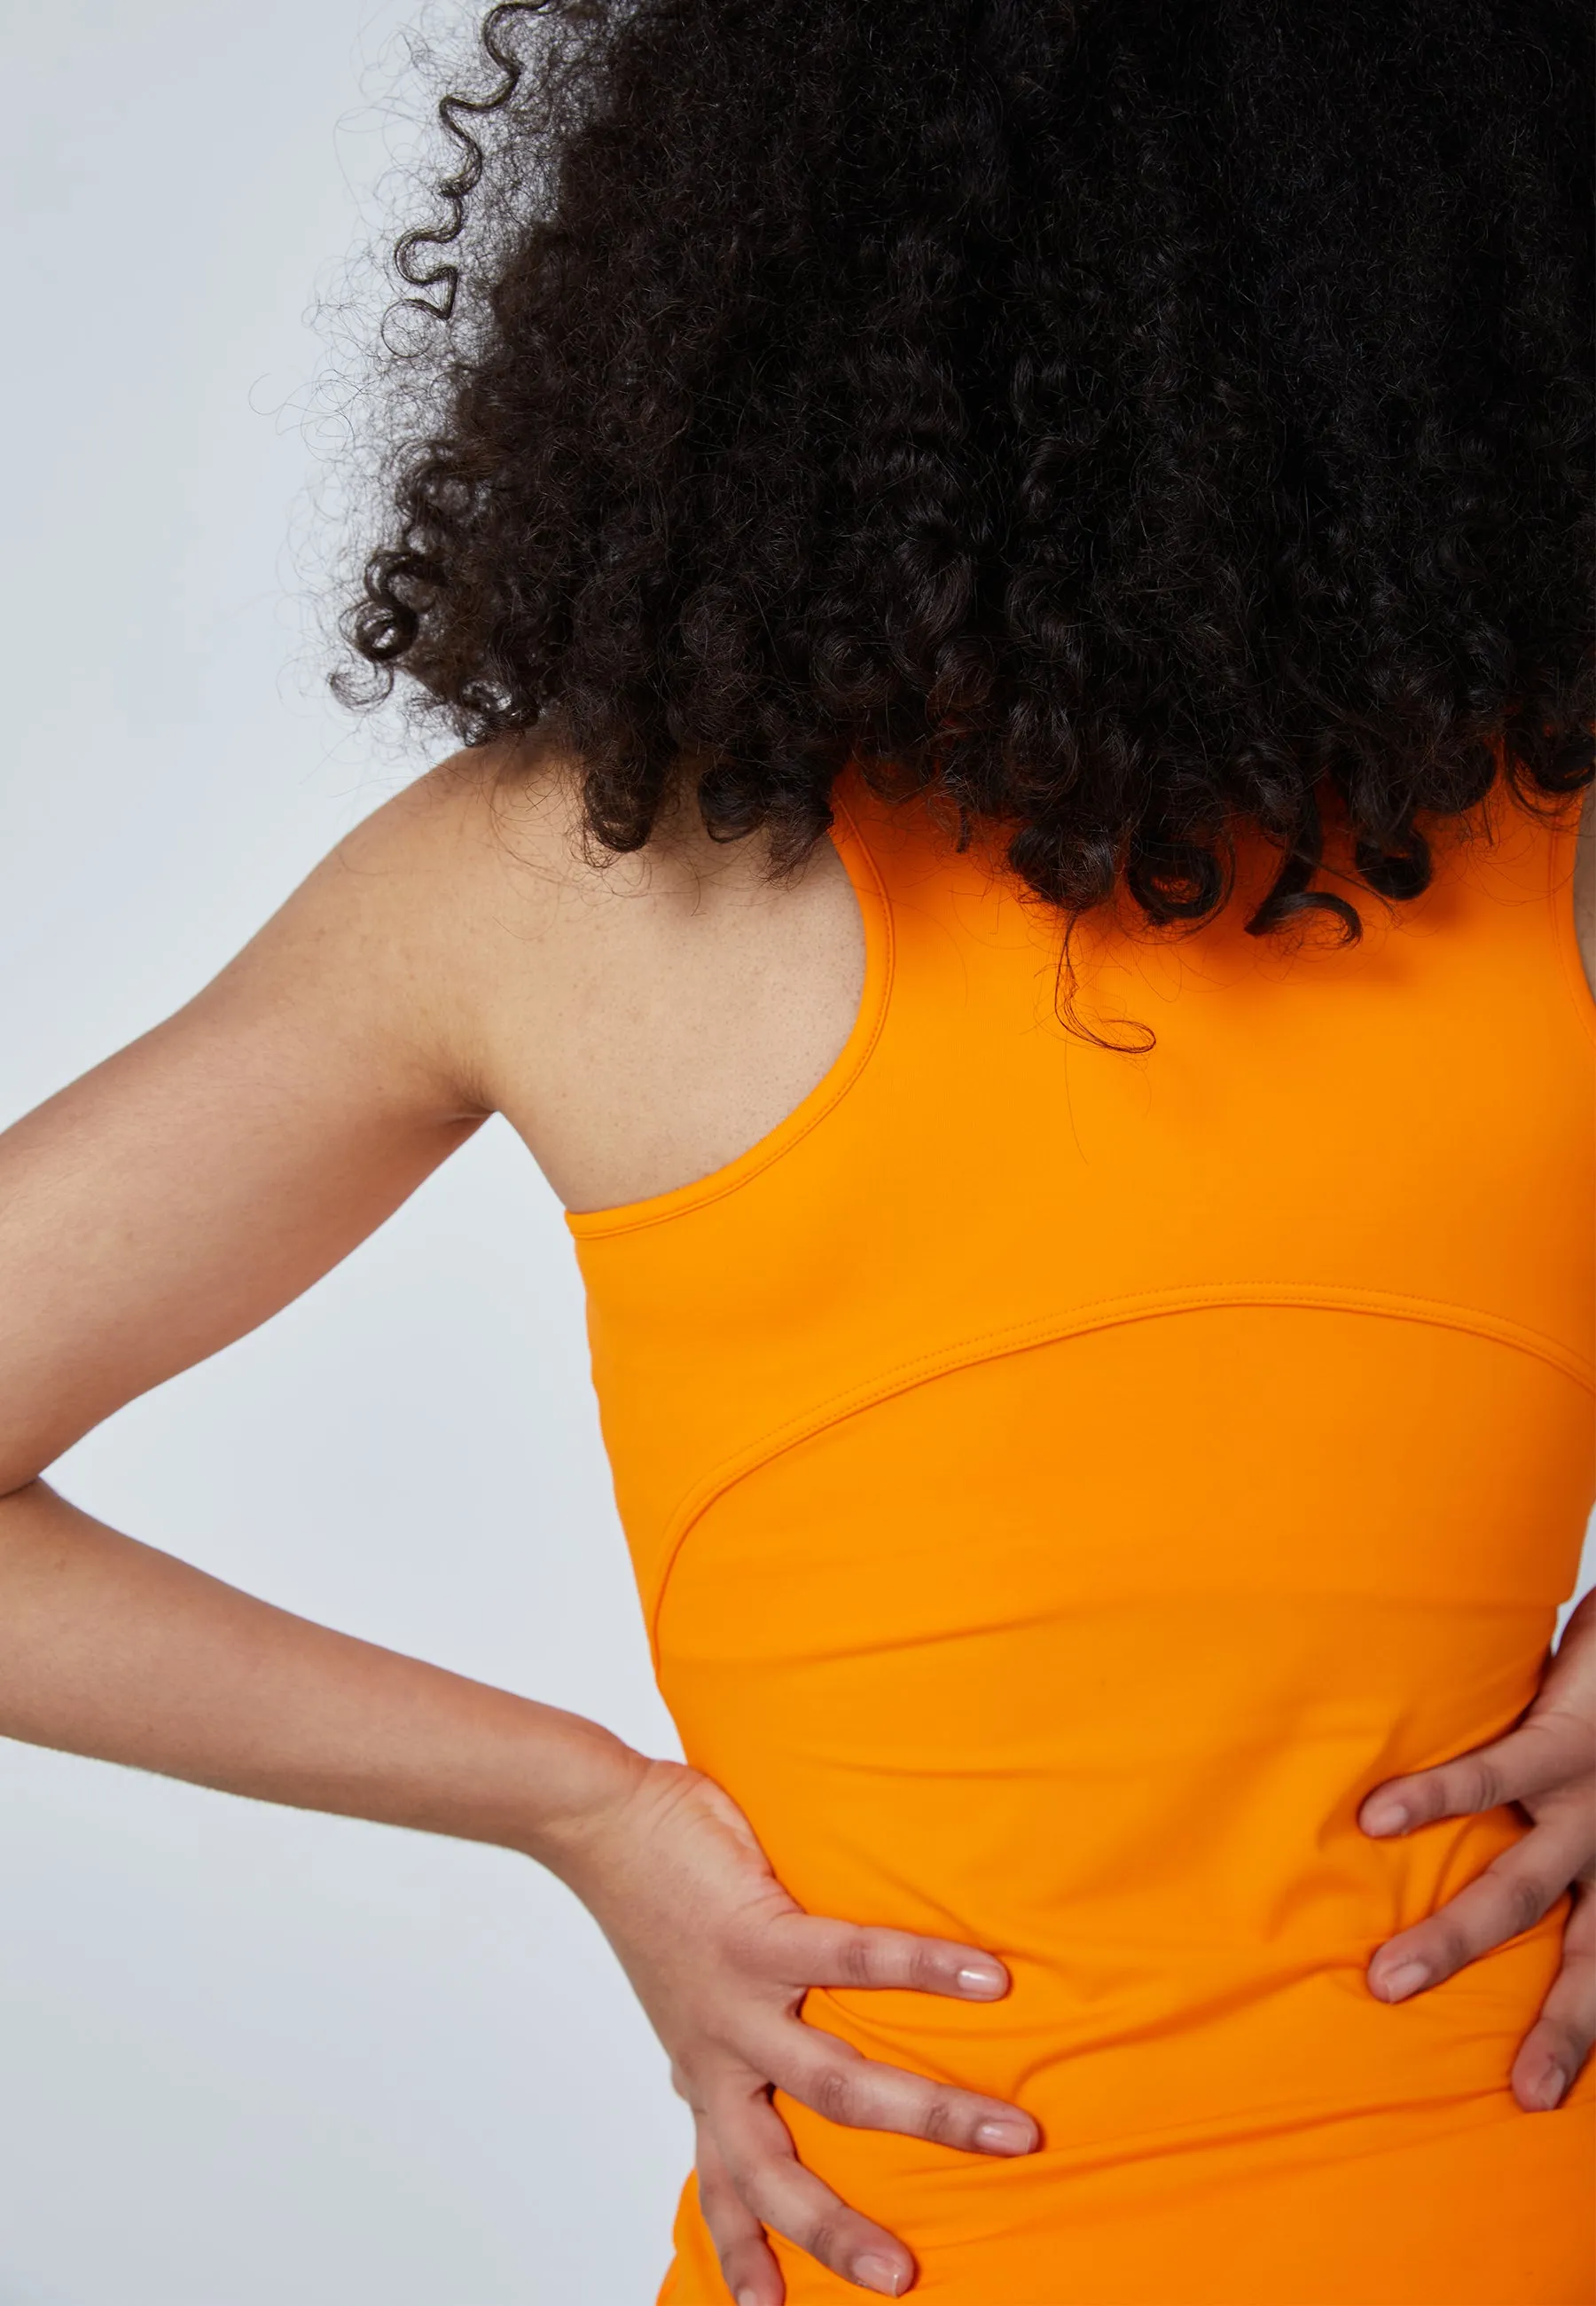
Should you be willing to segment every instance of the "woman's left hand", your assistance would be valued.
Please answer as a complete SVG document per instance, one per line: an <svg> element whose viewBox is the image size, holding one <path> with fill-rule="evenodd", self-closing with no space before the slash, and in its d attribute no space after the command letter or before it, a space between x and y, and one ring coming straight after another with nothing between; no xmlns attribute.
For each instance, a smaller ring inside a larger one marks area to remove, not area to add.
<svg viewBox="0 0 1596 2306"><path fill-rule="evenodd" d="M1575 1899L1565 1929L1563 1962L1537 2020L1519 2047L1509 2078L1517 2101L1527 2111L1547 2110L1559 2104L1596 2039L1596 1591L1571 1612L1533 1702L1515 1727L1501 1738L1430 1769L1384 1781L1360 1805L1359 1824L1370 1834L1400 1833L1440 1818L1478 1813L1515 1801L1532 1819L1532 1829L1433 1915L1381 1944L1366 1973L1371 1990L1394 2003L1438 1982L1535 1923L1567 1888Z"/></svg>

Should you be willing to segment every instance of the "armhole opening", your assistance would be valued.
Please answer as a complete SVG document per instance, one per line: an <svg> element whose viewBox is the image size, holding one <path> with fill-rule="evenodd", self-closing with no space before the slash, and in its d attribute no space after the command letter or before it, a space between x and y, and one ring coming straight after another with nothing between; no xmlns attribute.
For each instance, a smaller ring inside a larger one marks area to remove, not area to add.
<svg viewBox="0 0 1596 2306"><path fill-rule="evenodd" d="M833 795L834 822L829 836L842 863L858 908L865 946L864 982L858 1008L841 1050L818 1082L783 1119L739 1155L701 1178L639 1200L587 1211L567 1211L566 1225L579 1243L668 1222L737 1191L784 1156L824 1119L854 1084L867 1063L884 1022L893 973L893 946L891 909L880 872L844 792Z"/></svg>

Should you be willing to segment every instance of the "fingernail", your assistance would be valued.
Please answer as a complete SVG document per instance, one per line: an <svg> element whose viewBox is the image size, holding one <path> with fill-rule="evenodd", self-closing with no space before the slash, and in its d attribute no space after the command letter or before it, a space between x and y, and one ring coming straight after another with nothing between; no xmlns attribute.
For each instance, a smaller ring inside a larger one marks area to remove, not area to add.
<svg viewBox="0 0 1596 2306"><path fill-rule="evenodd" d="M1430 1967L1422 1961L1409 1960L1381 1975L1376 1984L1376 1990L1382 1997L1393 2001L1405 1996L1428 1981L1430 1976Z"/></svg>
<svg viewBox="0 0 1596 2306"><path fill-rule="evenodd" d="M1379 1833L1395 1832L1405 1828L1410 1822L1410 1811L1401 1802L1384 1802L1376 1804L1364 1811L1363 1824L1366 1831Z"/></svg>
<svg viewBox="0 0 1596 2306"><path fill-rule="evenodd" d="M960 1969L957 1974L957 1984L968 1992L988 1994L1002 1991L1006 1984L1005 1973L993 1966L971 1964Z"/></svg>
<svg viewBox="0 0 1596 2306"><path fill-rule="evenodd" d="M1567 2087L1567 2076L1561 2068L1554 2064L1549 2067L1540 2082L1532 2093L1538 2106L1544 2110L1549 2110L1557 2105Z"/></svg>
<svg viewBox="0 0 1596 2306"><path fill-rule="evenodd" d="M978 2122L974 2132L976 2142L986 2150L1000 2153L1018 2153L1028 2150L1032 2144L1034 2133L1029 2123L1018 2120L994 2117L985 2119Z"/></svg>
<svg viewBox="0 0 1596 2306"><path fill-rule="evenodd" d="M876 2254L866 2253L852 2261L851 2275L856 2283L882 2293L896 2297L901 2293L905 2279L901 2268L896 2264Z"/></svg>
<svg viewBox="0 0 1596 2306"><path fill-rule="evenodd" d="M752 2288L745 2287L738 2290L736 2294L736 2306L761 2306L756 2293Z"/></svg>

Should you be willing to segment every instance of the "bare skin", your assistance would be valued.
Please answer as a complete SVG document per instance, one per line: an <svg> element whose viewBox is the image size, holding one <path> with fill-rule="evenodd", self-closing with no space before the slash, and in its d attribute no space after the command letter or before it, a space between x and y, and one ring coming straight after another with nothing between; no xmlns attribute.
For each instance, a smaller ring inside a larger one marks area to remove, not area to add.
<svg viewBox="0 0 1596 2306"><path fill-rule="evenodd" d="M802 2170L768 2096L772 2083L838 2121L935 2138L969 2151L1025 2152L1040 2141L1024 2110L858 2058L801 2018L808 1986L874 1984L992 2000L1007 1988L1003 1962L989 1951L801 1913L771 1874L746 1819L696 1771L638 1755L595 1724L306 1623L90 1519L39 1478L64 1449L117 1407L269 1318L371 1233L492 1111L507 1115L568 1208L593 1210L703 1176L767 1133L827 1071L848 1036L863 988L863 937L852 889L827 843L793 880L769 882L751 844L720 849L680 820L641 858L596 867L579 854L569 780L555 766L499 784L513 758L478 753L445 764L365 821L188 1006L0 1136L0 1733L275 1800L499 1843L533 1856L569 1882L604 1928L670 2057L674 2081L694 2110L705 2213L739 2306L781 2306L782 2283L764 2233L772 2227L862 2286L896 2296L914 2282L912 2253ZM1577 1883L1564 1969L1514 2063L1513 2087L1526 2110L1546 2104L1549 2071L1572 2079L1596 2034L1596 1612L1576 1610L1534 1706L1507 1738L1368 1796L1361 1820L1400 1798L1414 1823L1519 1799L1533 1830L1437 1914L1373 1954L1370 1989L1396 1999L1394 1969L1423 1958L1435 1982L1535 1918ZM1578 901L1587 974L1596 987L1596 818L1587 807Z"/></svg>

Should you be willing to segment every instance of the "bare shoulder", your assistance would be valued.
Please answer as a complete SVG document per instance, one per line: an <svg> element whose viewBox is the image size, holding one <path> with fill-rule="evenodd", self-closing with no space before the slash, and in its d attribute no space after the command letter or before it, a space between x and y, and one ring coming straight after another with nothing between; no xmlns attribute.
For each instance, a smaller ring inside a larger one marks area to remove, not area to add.
<svg viewBox="0 0 1596 2306"><path fill-rule="evenodd" d="M548 743L509 739L452 755L372 813L341 841L213 988L235 1005L254 971L275 1003L297 996L360 1041L364 1063L386 1051L386 1079L407 1079L439 1116L505 1114L569 1208L586 1209L645 1197L709 1173L772 1128L825 1072L846 1040L862 994L865 949L857 902L835 848L823 841L798 871L776 877L759 837L726 844L708 837L689 797L670 806L643 851L615 855L586 833L581 763Z"/></svg>
<svg viewBox="0 0 1596 2306"><path fill-rule="evenodd" d="M566 756L509 741L465 748L440 761L355 824L203 993L236 1004L253 981L278 1003L314 991L359 1021L363 1038L404 1045L447 1105L479 1118L498 1108L492 1015L508 987L521 1010L534 1013L577 924L601 899L643 879L632 859L610 875L584 837L578 772Z"/></svg>
<svg viewBox="0 0 1596 2306"><path fill-rule="evenodd" d="M835 848L823 841L794 874L773 875L761 839L721 843L707 836L689 798L670 807L644 851L614 856L585 833L580 766L568 757L510 748L446 764L413 805L440 857L449 856L459 1046L484 1106L507 1115L569 1208L590 1209L646 1197L709 1174L769 1132L823 1076L846 1041L863 991L864 941L858 904Z"/></svg>

